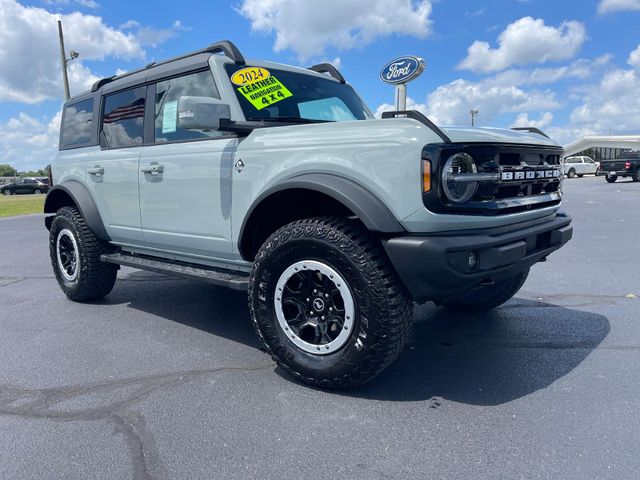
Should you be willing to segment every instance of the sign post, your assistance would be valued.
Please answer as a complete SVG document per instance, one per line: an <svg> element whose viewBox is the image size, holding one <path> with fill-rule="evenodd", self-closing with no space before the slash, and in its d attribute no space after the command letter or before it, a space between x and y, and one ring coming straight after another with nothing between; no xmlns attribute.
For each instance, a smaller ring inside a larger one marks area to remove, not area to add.
<svg viewBox="0 0 640 480"><path fill-rule="evenodd" d="M395 93L395 107L397 111L402 111L406 110L407 87L407 83L415 79L422 74L426 67L425 61L421 58L410 56L404 56L393 60L383 67L380 73L380 77L383 82L396 86Z"/></svg>

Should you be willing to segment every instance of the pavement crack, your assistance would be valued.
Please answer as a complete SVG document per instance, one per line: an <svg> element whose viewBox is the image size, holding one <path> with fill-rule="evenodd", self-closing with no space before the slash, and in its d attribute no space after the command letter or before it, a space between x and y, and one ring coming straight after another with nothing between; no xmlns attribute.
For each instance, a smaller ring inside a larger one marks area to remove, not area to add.
<svg viewBox="0 0 640 480"><path fill-rule="evenodd" d="M129 451L133 468L133 479L152 479L151 470L157 474L161 470L160 457L157 452L153 435L146 425L144 418L141 414L131 411L131 407L153 393L166 388L186 383L195 379L225 372L250 372L272 368L275 364L270 362L255 365L243 366L226 366L209 369L201 369L146 376L118 379L102 382L42 389L32 389L8 385L0 386L0 415L8 415L31 419L44 419L63 422L106 420L115 426L116 431L122 435ZM84 401L98 404L89 406L77 406Z"/></svg>
<svg viewBox="0 0 640 480"><path fill-rule="evenodd" d="M156 472L155 478L162 477L158 473L160 462L152 432L147 429L144 417L140 414L131 414L127 415L113 414L109 418L114 425L117 433L122 435L129 450L132 462L133 472L132 478L137 479L149 480L153 478L150 469L151 464Z"/></svg>
<svg viewBox="0 0 640 480"><path fill-rule="evenodd" d="M94 420L103 418L116 411L126 408L143 399L151 393L166 387L186 382L198 377L224 372L243 371L256 371L272 367L275 363L270 363L251 366L226 366L217 368L186 371L139 377L135 377L91 384L42 389L27 389L8 385L0 387L0 415L13 415L31 418L40 418L63 421L84 420ZM125 395L94 407L80 408L65 408L63 403L75 400L83 396L115 394L128 389Z"/></svg>

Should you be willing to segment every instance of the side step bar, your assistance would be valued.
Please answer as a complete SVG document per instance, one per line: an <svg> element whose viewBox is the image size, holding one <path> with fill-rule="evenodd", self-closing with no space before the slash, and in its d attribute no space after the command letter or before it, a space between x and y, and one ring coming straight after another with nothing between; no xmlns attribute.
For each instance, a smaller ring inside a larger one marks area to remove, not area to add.
<svg viewBox="0 0 640 480"><path fill-rule="evenodd" d="M185 277L195 279L216 285L227 287L234 290L246 291L248 288L248 274L243 274L240 272L231 273L213 268L208 268L200 266L195 266L180 262L176 262L144 256L136 256L119 253L104 254L100 257L103 262L115 264L154 272L169 275Z"/></svg>

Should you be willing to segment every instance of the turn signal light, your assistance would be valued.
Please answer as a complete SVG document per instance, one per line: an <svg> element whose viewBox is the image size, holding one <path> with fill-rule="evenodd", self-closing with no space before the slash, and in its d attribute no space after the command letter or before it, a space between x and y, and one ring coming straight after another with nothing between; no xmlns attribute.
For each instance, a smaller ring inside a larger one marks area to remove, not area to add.
<svg viewBox="0 0 640 480"><path fill-rule="evenodd" d="M422 160L422 189L423 193L430 192L431 188L431 162L427 160Z"/></svg>

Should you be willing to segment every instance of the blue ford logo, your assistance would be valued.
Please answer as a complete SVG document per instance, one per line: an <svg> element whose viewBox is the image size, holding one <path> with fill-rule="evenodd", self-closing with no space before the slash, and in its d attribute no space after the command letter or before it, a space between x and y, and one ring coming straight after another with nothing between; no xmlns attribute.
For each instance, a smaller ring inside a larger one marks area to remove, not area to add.
<svg viewBox="0 0 640 480"><path fill-rule="evenodd" d="M423 59L411 56L404 56L393 60L386 65L385 65L380 74L381 80L387 83L394 84L406 83L418 77L424 70L426 65Z"/></svg>

